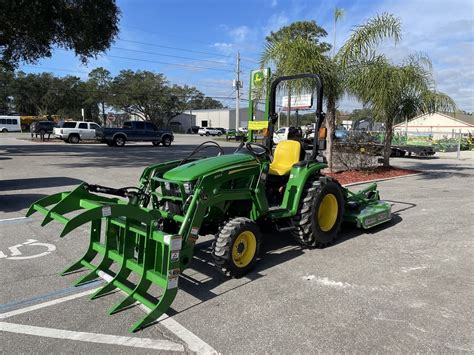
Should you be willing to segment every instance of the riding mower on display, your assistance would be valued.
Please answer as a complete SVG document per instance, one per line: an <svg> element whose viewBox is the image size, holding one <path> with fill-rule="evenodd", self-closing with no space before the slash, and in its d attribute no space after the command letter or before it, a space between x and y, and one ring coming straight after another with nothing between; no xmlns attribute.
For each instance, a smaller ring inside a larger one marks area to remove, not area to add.
<svg viewBox="0 0 474 355"><path fill-rule="evenodd" d="M324 119L322 108L323 89L319 76L314 74L301 74L274 79L269 91L268 133L271 138L277 118L275 110L277 86L284 80L303 79L315 79L317 91L317 104L314 127L315 134L312 152L307 156L300 142L292 140L280 142L273 152L271 139L264 145L249 141L241 143L233 154L225 154L220 145L212 141L203 143L185 158L149 166L143 171L138 186L118 189L83 183L72 191L59 193L41 199L30 207L27 216L39 212L45 216L42 227L54 219L65 225L61 237L90 222L90 238L87 250L81 259L63 271L63 275L85 268L88 272L75 285L80 285L107 275L107 283L93 295L93 299L109 293L115 289L121 290L128 296L110 310L111 315L138 302L149 308L150 312L129 329L133 332L151 323L167 311L177 294L179 274L190 266L196 241L200 235L215 234L212 255L216 267L230 277L242 277L254 267L260 250L262 237L259 225L270 222L280 231L288 231L300 244L310 247L324 247L335 239L343 220L355 223L358 227L369 228L391 219L391 205L380 200L375 183L357 193L349 191L321 172L326 166L319 150L325 145L325 129L320 129ZM218 156L207 158L196 158L196 153L212 146L219 150ZM160 286L161 295L150 295L148 291L153 286ZM139 280L133 284L129 277L134 275ZM111 267L118 264L118 271L112 273Z"/></svg>

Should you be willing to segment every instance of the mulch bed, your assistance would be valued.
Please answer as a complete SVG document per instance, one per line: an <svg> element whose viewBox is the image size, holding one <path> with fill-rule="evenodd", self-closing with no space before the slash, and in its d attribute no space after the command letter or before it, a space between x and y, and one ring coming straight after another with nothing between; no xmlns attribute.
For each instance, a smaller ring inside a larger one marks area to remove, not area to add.
<svg viewBox="0 0 474 355"><path fill-rule="evenodd" d="M393 167L378 167L372 170L358 171L346 171L331 173L325 173L326 176L330 176L337 180L340 184L344 185L359 182L389 178L408 175L415 174L419 173L420 171L408 169L404 169Z"/></svg>

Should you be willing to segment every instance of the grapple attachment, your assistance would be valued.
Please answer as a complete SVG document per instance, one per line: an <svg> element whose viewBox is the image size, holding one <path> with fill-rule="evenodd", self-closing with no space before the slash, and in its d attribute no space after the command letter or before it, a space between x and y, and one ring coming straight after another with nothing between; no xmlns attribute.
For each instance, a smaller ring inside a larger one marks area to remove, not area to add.
<svg viewBox="0 0 474 355"><path fill-rule="evenodd" d="M63 275L85 268L88 272L76 282L76 286L89 282L105 275L113 275L106 285L97 291L91 298L94 299L107 294L116 289L123 291L128 296L111 308L109 313L113 314L131 306L138 301L151 310L145 317L137 321L129 330L133 332L149 324L166 312L176 296L180 269L179 263L182 240L180 235L167 234L159 229L165 219L182 222L182 216L172 215L165 211L147 209L116 198L108 198L91 193L88 184L82 184L72 191L60 193L43 198L32 205L27 213L27 217L37 211L44 215L43 225L55 220L65 225L60 237L65 236L73 230L89 222L91 227L89 244L87 250L82 258L63 271ZM152 286L162 291L155 297L149 293ZM117 263L116 271L112 272L111 267ZM72 217L64 216L76 212Z"/></svg>

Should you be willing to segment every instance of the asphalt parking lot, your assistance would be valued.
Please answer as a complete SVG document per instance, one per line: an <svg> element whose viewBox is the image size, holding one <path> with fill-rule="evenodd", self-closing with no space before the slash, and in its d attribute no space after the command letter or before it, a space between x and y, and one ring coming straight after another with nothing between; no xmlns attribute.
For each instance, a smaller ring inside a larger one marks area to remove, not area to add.
<svg viewBox="0 0 474 355"><path fill-rule="evenodd" d="M71 189L82 181L114 187L135 185L144 167L152 163L183 157L205 138L180 135L169 149L140 143L117 148L94 144L33 143L16 139L14 135L1 135L0 143L0 353L53 353L63 352L86 353L148 353L153 349L162 352L234 353L395 352L429 352L454 353L474 351L473 303L474 167L474 152L463 152L461 161L452 154L442 154L432 159L399 158L392 161L393 165L420 170L424 174L379 182L381 198L393 204L394 219L367 232L345 224L337 242L325 249L307 249L297 246L287 234L266 235L263 253L255 271L240 279L226 279L211 266L210 244L205 237L199 242L191 266L180 279L180 290L165 320L132 335L126 329L144 313L137 307L109 316L106 311L122 296L118 293L92 301L87 297L100 283L94 283L79 289L71 287L78 274L60 278L59 272L81 256L86 248L88 228L81 228L63 239L59 238L60 227L56 224L40 227L41 217L22 218L31 203L46 195ZM236 143L222 142L229 153Z"/></svg>

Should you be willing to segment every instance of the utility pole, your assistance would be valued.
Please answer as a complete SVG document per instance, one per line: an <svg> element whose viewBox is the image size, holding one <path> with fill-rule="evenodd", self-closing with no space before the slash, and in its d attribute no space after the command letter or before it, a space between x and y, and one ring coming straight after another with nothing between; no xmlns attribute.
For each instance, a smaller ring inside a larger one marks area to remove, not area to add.
<svg viewBox="0 0 474 355"><path fill-rule="evenodd" d="M291 86L292 85L288 84L288 92L287 109L287 127L290 127L290 123L291 109Z"/></svg>
<svg viewBox="0 0 474 355"><path fill-rule="evenodd" d="M236 116L235 114L236 121L235 126L236 132L238 132L240 120L239 114L240 108L240 90L241 86L240 77L240 53L238 50L237 54L236 67L236 79L235 83L236 99L236 105L235 103L236 111Z"/></svg>

